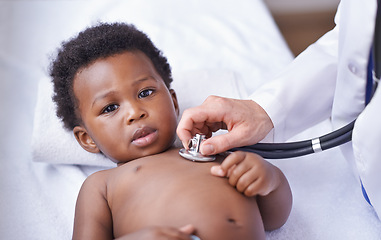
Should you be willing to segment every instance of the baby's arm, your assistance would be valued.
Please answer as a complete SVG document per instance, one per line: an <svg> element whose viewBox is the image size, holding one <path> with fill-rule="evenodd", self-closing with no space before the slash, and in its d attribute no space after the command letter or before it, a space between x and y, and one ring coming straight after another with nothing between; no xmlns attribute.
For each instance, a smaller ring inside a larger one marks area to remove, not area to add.
<svg viewBox="0 0 381 240"><path fill-rule="evenodd" d="M244 194L249 197L257 196L258 205L264 224L265 230L273 230L282 226L286 221L290 213L292 205L292 194L287 180L282 171L265 160L260 156L256 154L244 152L234 152L229 155L222 163L220 166L212 167L211 171L213 175L224 177L228 177L230 185L236 187L237 191L244 193Z"/></svg>
<svg viewBox="0 0 381 240"><path fill-rule="evenodd" d="M81 239L113 239L112 219L110 210L106 200L106 193L105 172L97 172L97 173L90 175L85 181L82 186L79 194L77 200L74 223L73 240Z"/></svg>

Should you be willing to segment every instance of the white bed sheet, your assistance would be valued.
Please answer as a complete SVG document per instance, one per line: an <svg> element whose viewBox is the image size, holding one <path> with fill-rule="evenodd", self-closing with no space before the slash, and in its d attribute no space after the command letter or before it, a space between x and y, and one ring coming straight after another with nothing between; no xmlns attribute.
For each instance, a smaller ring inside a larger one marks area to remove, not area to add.
<svg viewBox="0 0 381 240"><path fill-rule="evenodd" d="M101 167L56 163L43 159L44 152L36 156L36 145L34 128L39 120L35 111L38 93L38 83L47 79L46 72L49 61L48 57L61 42L86 26L99 20L123 20L133 23L148 34L169 59L175 76L175 87L180 91L186 86L176 80L181 79L189 84L188 79L194 77L199 81L211 78L205 89L212 88L218 80L229 81L233 79L246 89L246 93L238 86L239 92L232 96L243 97L271 77L290 61L292 57L262 1L258 0L243 0L238 3L226 0L194 1L147 0L141 1L12 1L0 2L0 106L2 111L0 115L0 159L2 163L0 169L0 239L70 239L76 198L79 189L86 176ZM371 207L363 200L355 180L339 151L334 149L312 156L275 162L286 174L293 190L294 204L289 221L280 229L267 234L267 239L381 239L381 225ZM320 133L329 131L329 122L327 121L310 130L303 133L298 137L315 136ZM194 100L183 99L183 107L198 104L208 91L201 92L190 92ZM59 152L66 140L53 139L45 151L52 152L55 145ZM39 113L52 113L43 103L39 105ZM224 88L216 91L222 94L233 94Z"/></svg>

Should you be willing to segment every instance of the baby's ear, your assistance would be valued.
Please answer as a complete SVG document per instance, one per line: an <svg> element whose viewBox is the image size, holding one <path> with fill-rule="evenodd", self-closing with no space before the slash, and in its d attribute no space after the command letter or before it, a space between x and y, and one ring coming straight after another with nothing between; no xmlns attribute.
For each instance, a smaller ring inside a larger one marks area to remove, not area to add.
<svg viewBox="0 0 381 240"><path fill-rule="evenodd" d="M180 109L179 106L175 90L173 89L169 89L170 95L171 95L174 106L175 109L178 116L179 116Z"/></svg>
<svg viewBox="0 0 381 240"><path fill-rule="evenodd" d="M74 126L73 132L76 139L83 149L84 149L89 152L94 153L99 153L100 151L99 149L85 128L81 126L76 126L75 128Z"/></svg>

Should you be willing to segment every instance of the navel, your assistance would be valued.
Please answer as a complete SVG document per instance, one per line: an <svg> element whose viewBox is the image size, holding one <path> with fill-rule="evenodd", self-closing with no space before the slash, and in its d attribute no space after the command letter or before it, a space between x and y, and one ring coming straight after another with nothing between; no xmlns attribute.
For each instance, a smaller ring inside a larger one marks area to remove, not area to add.
<svg viewBox="0 0 381 240"><path fill-rule="evenodd" d="M236 220L232 218L228 218L227 220L229 223L236 224Z"/></svg>

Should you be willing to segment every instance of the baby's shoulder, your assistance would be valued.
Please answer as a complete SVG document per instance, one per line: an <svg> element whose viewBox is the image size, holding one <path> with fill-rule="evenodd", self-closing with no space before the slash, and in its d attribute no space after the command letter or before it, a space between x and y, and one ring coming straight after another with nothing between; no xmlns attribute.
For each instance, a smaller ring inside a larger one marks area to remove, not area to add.
<svg viewBox="0 0 381 240"><path fill-rule="evenodd" d="M103 192L107 187L107 182L109 177L112 173L112 169L107 169L109 170L103 170L93 173L86 178L82 186L81 191L94 191Z"/></svg>

